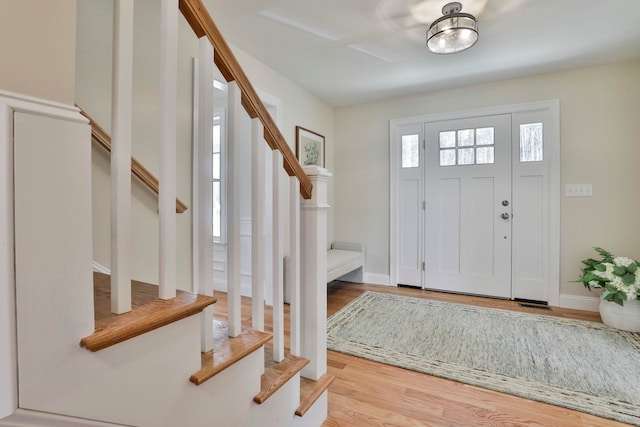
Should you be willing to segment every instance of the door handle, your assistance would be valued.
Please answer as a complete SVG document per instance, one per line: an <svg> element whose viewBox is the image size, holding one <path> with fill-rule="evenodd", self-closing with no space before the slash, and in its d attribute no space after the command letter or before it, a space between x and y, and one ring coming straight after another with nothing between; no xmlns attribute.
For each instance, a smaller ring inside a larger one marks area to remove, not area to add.
<svg viewBox="0 0 640 427"><path fill-rule="evenodd" d="M510 217L509 213L505 213L507 212L501 214L501 218L505 220L509 219Z"/></svg>

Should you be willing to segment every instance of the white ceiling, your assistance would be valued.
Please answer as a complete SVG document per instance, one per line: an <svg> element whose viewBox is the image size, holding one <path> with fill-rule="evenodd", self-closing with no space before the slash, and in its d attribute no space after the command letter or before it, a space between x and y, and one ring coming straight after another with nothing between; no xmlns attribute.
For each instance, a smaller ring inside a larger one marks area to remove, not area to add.
<svg viewBox="0 0 640 427"><path fill-rule="evenodd" d="M452 55L435 55L425 51L425 33L430 22L440 16L440 10L447 0L426 0L425 5L435 10L421 22L409 11L420 0L204 0L227 40L332 105L345 105L457 86L543 73L594 64L640 58L640 0L462 0L464 12L472 13L485 3L482 11L477 14L480 37L478 43L468 51Z"/></svg>

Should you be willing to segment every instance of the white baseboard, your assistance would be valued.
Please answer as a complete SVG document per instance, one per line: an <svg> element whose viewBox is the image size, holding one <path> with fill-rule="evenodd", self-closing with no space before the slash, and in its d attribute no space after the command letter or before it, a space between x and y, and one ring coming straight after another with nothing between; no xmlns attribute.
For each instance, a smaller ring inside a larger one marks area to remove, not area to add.
<svg viewBox="0 0 640 427"><path fill-rule="evenodd" d="M377 285L390 286L390 276L381 274L367 273L365 271L364 278L364 283ZM241 274L241 294L244 296L251 296L251 276L247 274ZM214 281L214 290L223 292L227 292L227 283L225 279L216 278Z"/></svg>
<svg viewBox="0 0 640 427"><path fill-rule="evenodd" d="M93 261L92 264L93 271L105 274L109 274L110 275L111 274L111 270L95 261Z"/></svg>
<svg viewBox="0 0 640 427"><path fill-rule="evenodd" d="M70 417L35 411L21 409L17 409L14 414L6 418L0 419L0 426L13 427L40 427L44 426L53 427L104 427L123 426L120 424L115 424L79 418Z"/></svg>
<svg viewBox="0 0 640 427"><path fill-rule="evenodd" d="M597 312L599 309L600 298L596 297L586 296L581 296L566 294L560 294L558 302L559 307L591 311Z"/></svg>
<svg viewBox="0 0 640 427"><path fill-rule="evenodd" d="M225 292L226 294L227 290L227 283L226 279L218 279L214 278L214 291Z"/></svg>
<svg viewBox="0 0 640 427"><path fill-rule="evenodd" d="M364 277L364 283L378 285L391 286L390 281L390 276L388 275L381 274L377 274L365 272Z"/></svg>
<svg viewBox="0 0 640 427"><path fill-rule="evenodd" d="M240 281L241 285L241 296L250 297L252 297L252 278L251 273L247 274L245 273L241 273Z"/></svg>
<svg viewBox="0 0 640 427"><path fill-rule="evenodd" d="M251 276L245 277L247 276L241 276L241 296L251 297L252 293L252 289ZM214 279L214 291L224 292L228 292L227 281L224 279Z"/></svg>

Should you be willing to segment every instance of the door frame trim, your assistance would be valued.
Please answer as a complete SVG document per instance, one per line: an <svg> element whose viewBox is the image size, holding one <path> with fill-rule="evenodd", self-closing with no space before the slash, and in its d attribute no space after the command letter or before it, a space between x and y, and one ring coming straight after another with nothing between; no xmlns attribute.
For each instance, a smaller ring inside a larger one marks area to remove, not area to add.
<svg viewBox="0 0 640 427"><path fill-rule="evenodd" d="M555 306L559 305L560 287L560 189L560 101L556 99L527 103L506 105L443 113L418 115L390 120L389 151L390 167L389 224L390 286L397 286L398 269L399 237L399 181L398 177L400 157L400 153L394 144L400 137L399 130L401 126L411 124L470 118L474 117L542 110L549 112L550 121L549 138L546 142L551 155L549 175L549 274L547 279L548 287L547 292L549 305Z"/></svg>

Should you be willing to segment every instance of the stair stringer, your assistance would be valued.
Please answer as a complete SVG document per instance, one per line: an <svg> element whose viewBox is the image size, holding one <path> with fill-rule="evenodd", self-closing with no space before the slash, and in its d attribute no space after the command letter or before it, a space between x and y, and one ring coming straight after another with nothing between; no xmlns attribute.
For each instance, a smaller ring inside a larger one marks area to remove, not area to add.
<svg viewBox="0 0 640 427"><path fill-rule="evenodd" d="M286 382L286 383L264 402L260 404L253 403L251 406L251 412L246 426L274 427L320 427L327 418L328 405L327 398L327 391L318 399L307 413L302 417L295 416L295 412L300 403L300 373L297 373Z"/></svg>
<svg viewBox="0 0 640 427"><path fill-rule="evenodd" d="M328 415L328 390L325 390L306 413L301 417L295 417L292 427L321 427Z"/></svg>
<svg viewBox="0 0 640 427"><path fill-rule="evenodd" d="M133 426L173 427L177 425L200 426L263 426L260 416L255 416L253 397L260 389L260 378L264 368L264 349L260 348L198 387L189 382L189 376L200 367L200 317L195 315L92 354L76 345L56 358L57 368L38 372L39 383L21 384L21 408L30 410ZM295 411L296 400L289 405ZM294 412L287 410L287 417Z"/></svg>
<svg viewBox="0 0 640 427"><path fill-rule="evenodd" d="M248 426L281 427L290 427L294 425L295 412L300 400L300 374L296 373L281 387L262 404L258 404L252 401L251 410L248 421Z"/></svg>

